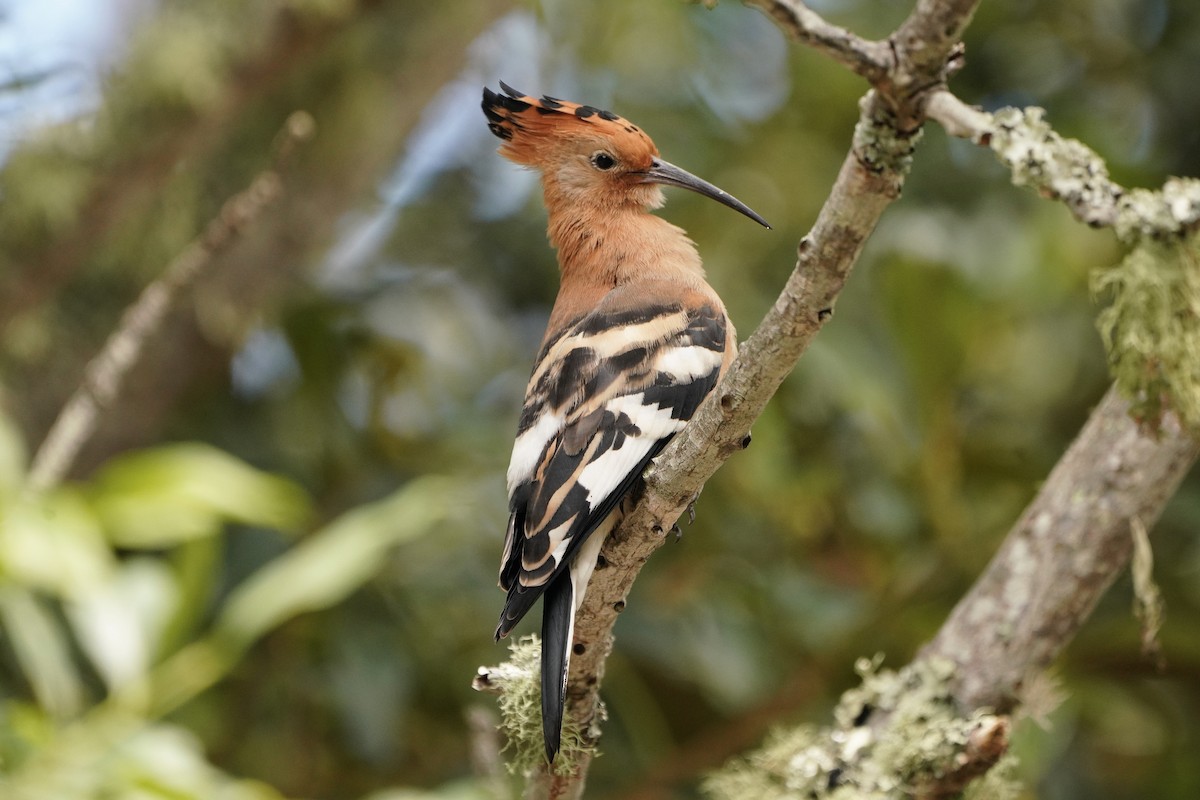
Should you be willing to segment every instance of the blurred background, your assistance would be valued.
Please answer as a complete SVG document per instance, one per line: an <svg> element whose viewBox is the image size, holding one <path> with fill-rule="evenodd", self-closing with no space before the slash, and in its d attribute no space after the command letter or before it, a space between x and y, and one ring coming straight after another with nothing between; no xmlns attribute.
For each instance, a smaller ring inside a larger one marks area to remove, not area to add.
<svg viewBox="0 0 1200 800"><path fill-rule="evenodd" d="M503 595L494 586L506 516L503 479L525 380L557 286L536 179L501 160L477 106L482 85L509 85L613 109L650 131L665 157L741 197L776 226L768 232L713 202L672 190L663 216L691 231L744 339L772 302L848 148L863 82L784 37L759 12L735 4L367 0L0 0L0 795L17 798L478 798L500 789L485 773L494 700L469 688L476 667L506 658L490 637ZM824 721L862 654L904 665L970 584L1109 385L1088 275L1120 260L1112 234L1078 225L1064 209L1013 187L989 154L929 126L901 200L887 212L823 332L754 428L754 441L706 486L695 523L647 564L621 618L603 693L610 717L588 787L594 798L697 798L699 778L780 725ZM1200 784L1200 480L1188 479L1153 534L1166 611L1162 663L1142 655L1129 578L1122 577L1053 671L1053 688L1015 736L1026 799L1197 798ZM1200 174L1200 6L1190 0L985 1L967 35L967 65L951 87L970 104L1043 106L1057 130L1091 144L1128 187ZM153 341L62 487L40 494L22 488L28 461L123 310L255 175L277 163L282 124L296 110L314 118L317 134L280 167L287 194L214 261ZM911 9L900 0L817 0L815 9L868 38L886 35Z"/></svg>

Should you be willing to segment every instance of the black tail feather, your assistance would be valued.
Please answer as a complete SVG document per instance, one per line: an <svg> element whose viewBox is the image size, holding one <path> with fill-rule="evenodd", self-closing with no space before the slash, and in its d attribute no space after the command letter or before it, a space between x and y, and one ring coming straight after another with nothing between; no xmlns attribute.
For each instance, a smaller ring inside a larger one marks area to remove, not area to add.
<svg viewBox="0 0 1200 800"><path fill-rule="evenodd" d="M542 660L541 677L543 730L547 759L552 763L560 748L565 699L565 691L569 654L573 608L573 586L569 570L563 570L545 590L542 626Z"/></svg>

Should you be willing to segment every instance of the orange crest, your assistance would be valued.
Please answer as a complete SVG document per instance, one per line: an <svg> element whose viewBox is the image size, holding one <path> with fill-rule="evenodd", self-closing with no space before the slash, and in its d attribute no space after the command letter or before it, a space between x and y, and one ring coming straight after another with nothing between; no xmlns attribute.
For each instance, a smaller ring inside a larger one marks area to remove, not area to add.
<svg viewBox="0 0 1200 800"><path fill-rule="evenodd" d="M630 164L647 166L659 152L651 139L637 126L612 112L544 96L540 99L525 95L500 82L503 95L484 87L482 107L492 133L504 141L500 153L516 163L534 166L544 161L561 143L589 140L602 142L616 151Z"/></svg>

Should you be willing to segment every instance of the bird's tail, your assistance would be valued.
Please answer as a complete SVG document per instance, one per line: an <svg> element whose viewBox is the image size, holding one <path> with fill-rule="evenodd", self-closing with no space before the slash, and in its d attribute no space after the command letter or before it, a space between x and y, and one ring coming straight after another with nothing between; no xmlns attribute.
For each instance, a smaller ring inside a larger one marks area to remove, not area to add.
<svg viewBox="0 0 1200 800"><path fill-rule="evenodd" d="M569 567L552 580L545 590L542 627L542 719L547 758L552 763L560 748L565 699L565 691L574 639L575 616L584 598L604 541L615 526L618 514L610 514L582 543Z"/></svg>
<svg viewBox="0 0 1200 800"><path fill-rule="evenodd" d="M552 764L560 748L565 699L565 690L569 664L575 606L573 580L568 570L564 570L545 590L542 626L542 650L541 683L543 732L547 758Z"/></svg>

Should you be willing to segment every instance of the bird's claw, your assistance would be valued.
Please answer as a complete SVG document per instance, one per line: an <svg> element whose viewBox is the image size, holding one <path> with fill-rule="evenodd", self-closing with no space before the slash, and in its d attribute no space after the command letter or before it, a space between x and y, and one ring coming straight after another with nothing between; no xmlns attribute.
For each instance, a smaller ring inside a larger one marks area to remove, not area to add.
<svg viewBox="0 0 1200 800"><path fill-rule="evenodd" d="M687 504L686 508L689 518L689 525L694 524L696 517L696 504L700 496L700 490L697 490Z"/></svg>

